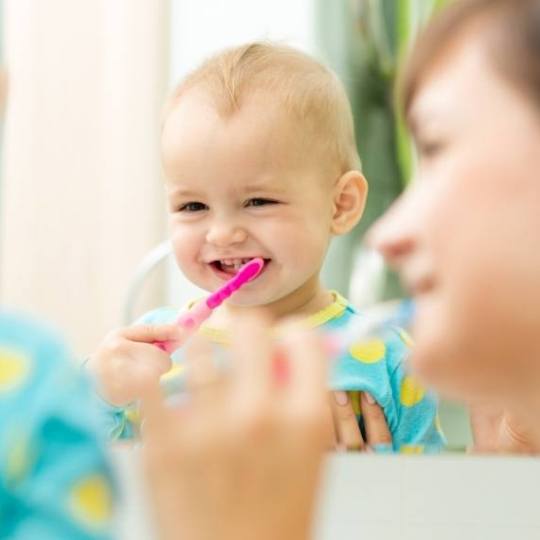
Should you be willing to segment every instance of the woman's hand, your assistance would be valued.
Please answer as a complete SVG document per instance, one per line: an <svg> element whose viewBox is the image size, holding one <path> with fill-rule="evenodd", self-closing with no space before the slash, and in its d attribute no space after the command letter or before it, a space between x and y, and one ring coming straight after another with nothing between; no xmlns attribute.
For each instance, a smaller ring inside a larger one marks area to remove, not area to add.
<svg viewBox="0 0 540 540"><path fill-rule="evenodd" d="M164 402L157 386L147 387L143 401L144 424L143 430L145 461L157 520L162 538L258 540L300 540L309 538L321 468L328 435L323 419L327 409L326 362L321 344L315 335L297 329L288 333L280 353L288 360L287 377L276 382L273 363L274 351L267 324L250 316L237 325L242 331L234 340L232 369L225 376L218 373L207 349L188 350L190 401L182 407L173 408Z"/></svg>
<svg viewBox="0 0 540 540"><path fill-rule="evenodd" d="M477 402L469 407L470 417L474 443L471 451L478 453L539 454L540 450L540 443L536 418L530 418L530 411L523 415L512 413L490 403L482 402Z"/></svg>
<svg viewBox="0 0 540 540"><path fill-rule="evenodd" d="M392 448L392 438L382 409L369 394L365 393L334 392L331 398L331 420L333 424L331 445L340 450L348 450L369 451L378 447ZM353 394L359 401L364 422L367 440L364 439L360 431L351 399Z"/></svg>

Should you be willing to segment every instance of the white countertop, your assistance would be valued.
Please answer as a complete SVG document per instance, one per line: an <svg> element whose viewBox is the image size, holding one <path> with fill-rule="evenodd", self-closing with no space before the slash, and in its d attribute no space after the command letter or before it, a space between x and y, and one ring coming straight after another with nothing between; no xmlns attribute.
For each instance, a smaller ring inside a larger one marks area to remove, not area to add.
<svg viewBox="0 0 540 540"><path fill-rule="evenodd" d="M317 520L316 540L388 540L392 539L409 540L540 540L540 460L525 458L491 458L448 455L430 457L380 456L353 454L340 454L330 457ZM149 540L153 538L139 468L139 453L137 449L117 448L112 451L113 462L118 473L123 499L118 518L118 537L122 540Z"/></svg>

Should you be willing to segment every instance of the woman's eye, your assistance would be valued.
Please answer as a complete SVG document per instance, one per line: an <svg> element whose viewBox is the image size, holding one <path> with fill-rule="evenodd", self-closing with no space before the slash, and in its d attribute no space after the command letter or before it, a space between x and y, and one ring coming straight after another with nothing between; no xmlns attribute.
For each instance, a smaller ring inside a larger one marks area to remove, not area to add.
<svg viewBox="0 0 540 540"><path fill-rule="evenodd" d="M181 206L179 209L180 212L198 212L203 211L208 209L208 206L203 203L197 202L190 202Z"/></svg>
<svg viewBox="0 0 540 540"><path fill-rule="evenodd" d="M417 146L418 154L420 158L429 159L434 157L441 152L444 146L443 142L432 140L434 141L428 141L418 142Z"/></svg>
<svg viewBox="0 0 540 540"><path fill-rule="evenodd" d="M249 200L248 200L245 205L247 207L258 207L270 205L274 205L278 204L278 201L270 199L260 198L254 198Z"/></svg>

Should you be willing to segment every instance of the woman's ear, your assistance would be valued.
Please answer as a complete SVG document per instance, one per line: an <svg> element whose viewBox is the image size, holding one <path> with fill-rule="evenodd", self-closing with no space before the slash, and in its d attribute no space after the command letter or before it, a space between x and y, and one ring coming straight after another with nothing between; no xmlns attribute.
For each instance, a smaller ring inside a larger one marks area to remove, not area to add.
<svg viewBox="0 0 540 540"><path fill-rule="evenodd" d="M353 170L346 173L339 178L335 185L333 195L333 211L331 227L332 234L337 235L342 235L348 233L360 220L364 211L368 190L368 185L364 176L358 171Z"/></svg>

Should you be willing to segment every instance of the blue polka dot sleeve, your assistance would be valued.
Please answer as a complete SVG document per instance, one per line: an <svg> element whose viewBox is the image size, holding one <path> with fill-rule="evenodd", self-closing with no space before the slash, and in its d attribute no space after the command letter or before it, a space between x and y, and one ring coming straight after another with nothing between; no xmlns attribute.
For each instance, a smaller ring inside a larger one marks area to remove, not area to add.
<svg viewBox="0 0 540 540"><path fill-rule="evenodd" d="M388 354L392 356L389 360L389 365L393 366L390 376L390 381L397 418L396 426L393 432L393 442L394 450L404 453L438 453L447 445L438 420L438 401L436 395L422 386L414 376L407 371L406 360L409 353L409 337L401 330L395 330L393 335L387 342Z"/></svg>

